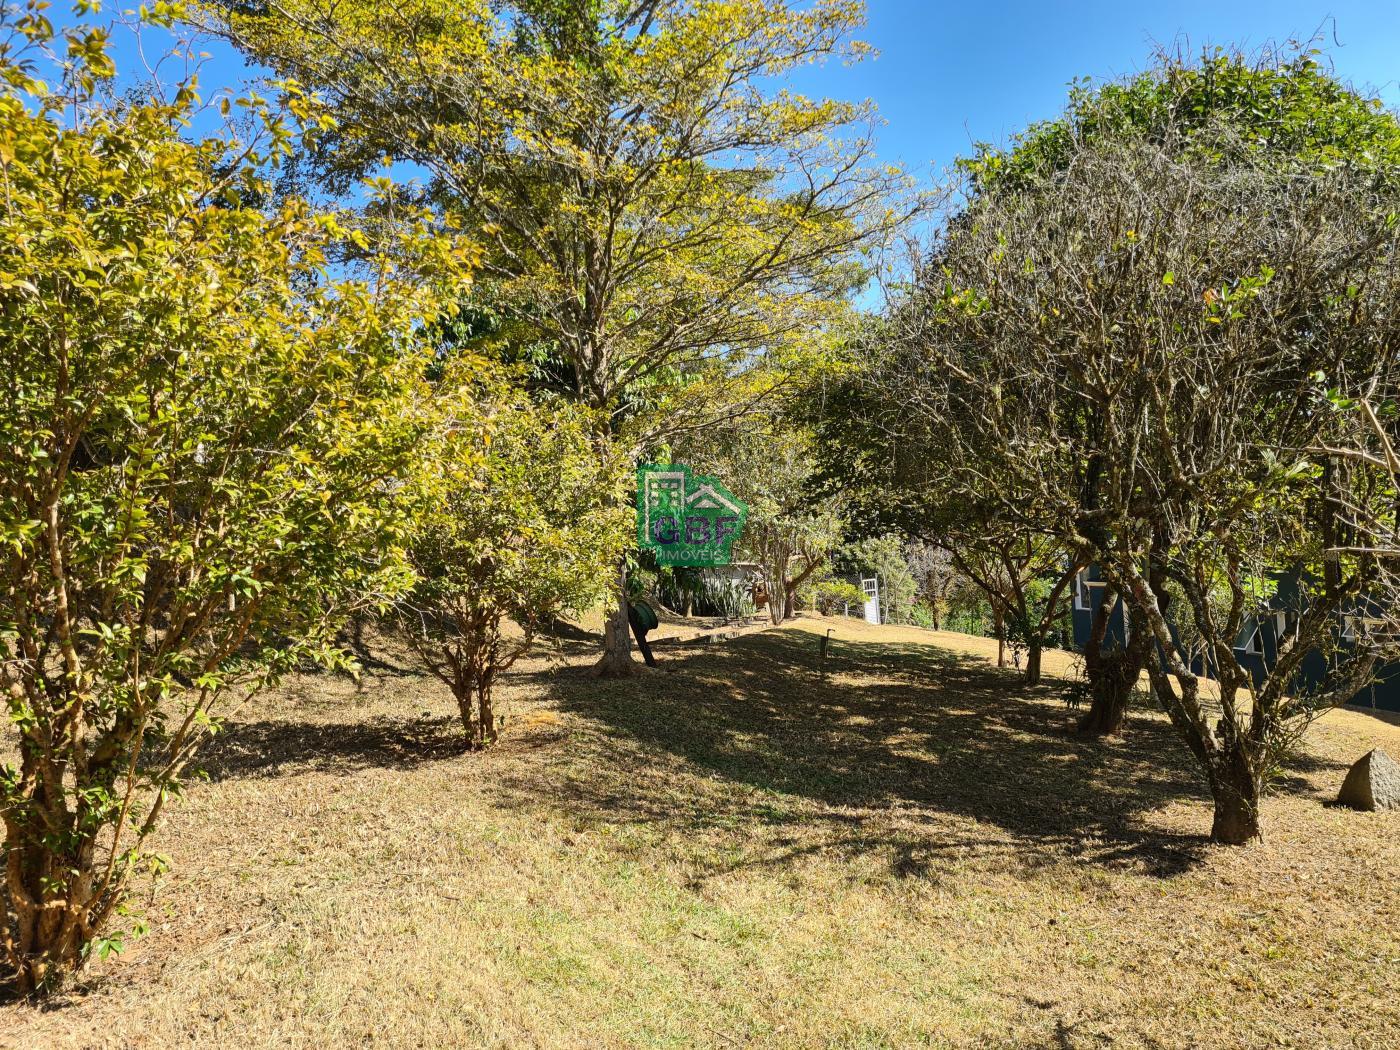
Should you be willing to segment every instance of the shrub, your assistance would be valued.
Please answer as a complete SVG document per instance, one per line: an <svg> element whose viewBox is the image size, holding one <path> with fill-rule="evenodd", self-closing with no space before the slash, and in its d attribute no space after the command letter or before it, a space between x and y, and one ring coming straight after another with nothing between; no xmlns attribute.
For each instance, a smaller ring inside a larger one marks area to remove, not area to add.
<svg viewBox="0 0 1400 1050"><path fill-rule="evenodd" d="M921 602L911 606L909 613L909 621L915 626L928 629L932 629L936 626L932 610L925 604Z"/></svg>
<svg viewBox="0 0 1400 1050"><path fill-rule="evenodd" d="M824 615L831 615L844 605L854 606L863 610L867 597L859 587L846 582L832 580L817 584L813 590L813 600L818 612Z"/></svg>
<svg viewBox="0 0 1400 1050"><path fill-rule="evenodd" d="M496 678L528 650L538 630L568 612L588 608L600 601L615 578L624 530L617 507L618 470L596 452L587 413L579 409L537 407L522 394L474 387L454 397L457 405L431 455L408 552L418 581L397 607L397 619L431 670L452 689L470 746L486 747L498 738L499 716L492 699Z"/></svg>
<svg viewBox="0 0 1400 1050"><path fill-rule="evenodd" d="M302 658L341 663L331 641L337 618L355 603L371 603L403 585L395 478L409 466L421 424L410 398L424 366L404 353L408 333L433 299L433 282L400 281L384 263L373 284L327 278L324 263L338 225L294 200L266 213L243 202L268 199L258 162L287 143L287 131L259 107L261 140L180 140L192 95L183 87L172 104L130 98L107 106L95 95L111 72L99 31L69 30L71 62L57 84L43 87L26 72L45 57L46 24L34 7L23 36L0 47L0 182L0 365L12 390L0 419L0 671L8 717L0 779L6 907L1 951L20 993L48 990L93 951L121 950L124 890L132 873L164 864L144 847L189 763L230 702L268 684Z"/></svg>
<svg viewBox="0 0 1400 1050"><path fill-rule="evenodd" d="M728 620L736 620L752 615L756 611L750 590L750 584L742 580L722 578L708 574L702 569L685 568L669 571L657 578L657 596L667 607L683 612L687 610L698 616L722 617Z"/></svg>

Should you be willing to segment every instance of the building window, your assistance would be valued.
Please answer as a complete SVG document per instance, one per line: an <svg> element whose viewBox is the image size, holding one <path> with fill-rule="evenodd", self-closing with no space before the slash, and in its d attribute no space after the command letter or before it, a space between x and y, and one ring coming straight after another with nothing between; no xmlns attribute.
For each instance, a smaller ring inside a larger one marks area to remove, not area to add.
<svg viewBox="0 0 1400 1050"><path fill-rule="evenodd" d="M1246 630L1243 643L1235 646L1238 651L1253 655L1263 655L1262 633L1258 624L1251 624Z"/></svg>
<svg viewBox="0 0 1400 1050"><path fill-rule="evenodd" d="M1106 582L1090 580L1086 571L1082 571L1077 578L1075 590L1075 608L1079 611L1095 611L1103 597L1103 591L1106 586Z"/></svg>
<svg viewBox="0 0 1400 1050"><path fill-rule="evenodd" d="M1291 633L1295 630L1299 616L1295 610L1278 610L1273 613L1275 638L1277 645L1281 646Z"/></svg>
<svg viewBox="0 0 1400 1050"><path fill-rule="evenodd" d="M1393 644L1399 636L1391 621L1385 618L1360 615L1352 615L1344 618L1343 637L1349 641L1355 641L1358 635L1369 644L1380 645Z"/></svg>

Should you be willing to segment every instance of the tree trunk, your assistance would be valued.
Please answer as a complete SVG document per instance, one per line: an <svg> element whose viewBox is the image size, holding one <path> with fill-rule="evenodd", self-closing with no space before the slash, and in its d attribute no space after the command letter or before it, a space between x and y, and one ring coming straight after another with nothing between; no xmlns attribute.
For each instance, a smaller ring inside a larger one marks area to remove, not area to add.
<svg viewBox="0 0 1400 1050"><path fill-rule="evenodd" d="M1142 674L1153 654L1151 629L1145 618L1138 611L1130 610L1130 635L1124 648L1104 654L1103 646L1112 609L1119 597L1117 588L1108 587L1095 614L1090 636L1084 648L1085 668L1090 690L1090 707L1078 724L1077 731L1085 736L1109 736L1121 734L1125 729L1132 696ZM1164 594L1160 599L1165 609L1166 599Z"/></svg>
<svg viewBox="0 0 1400 1050"><path fill-rule="evenodd" d="M1119 731L1126 713L1126 704L1121 711L1110 697L1100 688L1106 672L1103 647L1107 634L1109 611L1117 597L1115 588L1110 584L1104 588L1104 592L1097 607L1093 609L1090 632L1082 651L1084 659L1085 674L1091 699L1090 709L1079 721L1078 732L1088 735L1109 735Z"/></svg>
<svg viewBox="0 0 1400 1050"><path fill-rule="evenodd" d="M14 975L14 991L21 997L28 997L61 987L70 975L78 971L83 959L83 945L77 925L66 913L57 911L36 911L16 918L13 922L14 943L9 954L18 959Z"/></svg>
<svg viewBox="0 0 1400 1050"><path fill-rule="evenodd" d="M0 896L0 964L9 970L9 989L24 997L40 995L61 987L84 964L84 947L96 937L122 894L127 869L118 860L108 877L98 859L98 837L107 828L118 842L126 825L94 818L93 809L80 799L70 807L71 789L63 784L63 764L43 760L43 740L34 729L20 732L19 789L1 814L4 828L0 874L4 889ZM110 797L118 792L115 755L126 755L143 728L144 720L118 718L124 727L105 759L100 744L89 753L83 788L100 790ZM152 818L160 811L158 800L146 814Z"/></svg>
<svg viewBox="0 0 1400 1050"><path fill-rule="evenodd" d="M453 691L457 702L467 748L471 750L482 750L497 742L498 734L493 695L494 677L483 674L470 674L454 684Z"/></svg>
<svg viewBox="0 0 1400 1050"><path fill-rule="evenodd" d="M7 821L8 829L5 843L8 873L8 920L3 928L5 956L13 971L14 989L22 996L30 996L57 985L66 974L76 969L81 959L80 945L73 939L74 930L57 928L57 921L67 917L67 909L60 906L48 908L43 880L44 865L41 851L19 827Z"/></svg>
<svg viewBox="0 0 1400 1050"><path fill-rule="evenodd" d="M1186 745L1205 769L1214 802L1211 841L1238 846L1262 837L1259 824L1259 802L1264 784L1248 751L1250 745L1222 718L1222 727L1212 733L1200 701L1200 681L1174 643L1165 613L1165 605L1157 599L1162 590L1159 580L1146 580L1137 574L1125 576L1133 602L1133 628L1140 622L1150 628L1155 650L1165 657L1161 664L1154 657L1147 665L1156 696ZM1221 681L1222 703L1229 704L1228 699L1241 682ZM1178 680L1174 690L1168 672Z"/></svg>
<svg viewBox="0 0 1400 1050"><path fill-rule="evenodd" d="M795 577L787 578L785 567L781 578L783 597L782 619L786 620L796 616L796 591L825 560L825 556L814 558L809 558L806 565Z"/></svg>
<svg viewBox="0 0 1400 1050"><path fill-rule="evenodd" d="M1211 834L1212 842L1231 845L1241 845L1262 838L1259 822L1260 787L1257 779L1249 771L1242 754L1227 754L1228 767L1210 777L1214 803L1214 815ZM1231 751L1238 749L1240 744L1233 744Z"/></svg>
<svg viewBox="0 0 1400 1050"><path fill-rule="evenodd" d="M605 623L604 652L592 668L593 675L600 677L628 677L638 673L638 666L632 657L625 560L619 563L618 576L617 603Z"/></svg>
<svg viewBox="0 0 1400 1050"><path fill-rule="evenodd" d="M1005 667L1005 642L1004 615L1000 608L994 608L994 629L998 644L997 667Z"/></svg>
<svg viewBox="0 0 1400 1050"><path fill-rule="evenodd" d="M483 679L478 685L477 693L478 711L478 725L476 747L481 750L491 746L498 740L498 731L496 715L494 708L494 683L489 677Z"/></svg>
<svg viewBox="0 0 1400 1050"><path fill-rule="evenodd" d="M1078 733L1090 736L1120 735L1125 729L1131 698L1152 651L1151 638L1145 628L1142 632L1134 634L1125 648L1098 657L1091 666L1086 653L1086 670L1089 674L1091 705L1078 726Z"/></svg>
<svg viewBox="0 0 1400 1050"><path fill-rule="evenodd" d="M1032 636L1027 645L1027 660L1025 670L1025 684L1033 686L1039 684L1041 677L1043 646L1043 638Z"/></svg>
<svg viewBox="0 0 1400 1050"><path fill-rule="evenodd" d="M1091 699L1089 708L1078 724L1077 732L1086 736L1112 736L1121 734L1124 730L1132 693L1131 687L1126 687L1117 676L1113 675L1091 684Z"/></svg>
<svg viewBox="0 0 1400 1050"><path fill-rule="evenodd" d="M767 607L771 623L775 625L781 624L786 615L785 603L786 595L786 574L787 558L776 563L768 575L766 582L766 590L768 601Z"/></svg>
<svg viewBox="0 0 1400 1050"><path fill-rule="evenodd" d="M460 720L464 731L464 736L469 747L474 746L477 738L477 731L474 707L474 692L470 683L463 682L454 688L454 692L458 707Z"/></svg>
<svg viewBox="0 0 1400 1050"><path fill-rule="evenodd" d="M682 615L688 619L694 616L695 597L699 582L698 570L683 568L673 570L674 574L673 579L677 587L682 588L684 599Z"/></svg>

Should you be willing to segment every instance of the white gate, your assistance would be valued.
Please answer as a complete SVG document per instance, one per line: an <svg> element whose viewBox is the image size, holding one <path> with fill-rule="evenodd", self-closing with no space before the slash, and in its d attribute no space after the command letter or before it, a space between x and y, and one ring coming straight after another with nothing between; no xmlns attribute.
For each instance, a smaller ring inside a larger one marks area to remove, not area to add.
<svg viewBox="0 0 1400 1050"><path fill-rule="evenodd" d="M861 579L861 587L866 596L864 607L864 618L867 623L878 625L881 621L880 616L879 590L878 577Z"/></svg>

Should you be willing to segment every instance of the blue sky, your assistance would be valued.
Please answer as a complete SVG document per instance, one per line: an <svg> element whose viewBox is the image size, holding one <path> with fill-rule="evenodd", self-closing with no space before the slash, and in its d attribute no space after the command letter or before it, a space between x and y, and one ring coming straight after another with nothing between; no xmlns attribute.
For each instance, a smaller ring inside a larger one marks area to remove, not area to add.
<svg viewBox="0 0 1400 1050"><path fill-rule="evenodd" d="M1129 0L1065 0L945 3L934 0L868 0L869 25L862 37L879 49L880 57L849 67L834 65L799 72L792 86L809 94L877 101L886 124L879 132L880 159L900 162L925 179L935 178L976 141L1000 142L1032 121L1054 116L1062 108L1068 83L1076 77L1116 78L1147 67L1156 47L1185 42L1193 50L1208 44L1238 44L1249 48L1321 34L1326 56L1342 79L1377 92L1391 107L1400 107L1400 0L1197 0L1148 4ZM214 56L202 76L206 94L252 75L233 52L213 45ZM118 33L118 59L124 72L134 56L129 36ZM66 5L60 0L53 12L57 22L66 21Z"/></svg>
<svg viewBox="0 0 1400 1050"><path fill-rule="evenodd" d="M1351 0L1327 3L1304 0L1228 0L1146 3L1130 0L1064 0L946 3L929 0L869 0L869 26L863 37L881 51L880 57L852 68L834 67L800 77L802 90L876 100L887 125L880 132L881 159L903 162L916 173L939 172L977 141L1001 142L1034 120L1052 117L1062 109L1068 83L1075 77L1114 78L1145 69L1157 47L1185 41L1193 51L1206 44L1240 44L1251 50L1267 43L1309 38L1321 29L1328 57L1341 79L1373 89L1393 107L1400 103L1400 0Z"/></svg>

